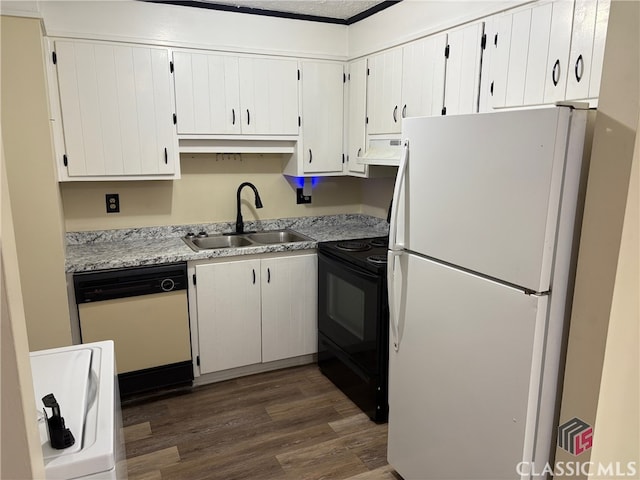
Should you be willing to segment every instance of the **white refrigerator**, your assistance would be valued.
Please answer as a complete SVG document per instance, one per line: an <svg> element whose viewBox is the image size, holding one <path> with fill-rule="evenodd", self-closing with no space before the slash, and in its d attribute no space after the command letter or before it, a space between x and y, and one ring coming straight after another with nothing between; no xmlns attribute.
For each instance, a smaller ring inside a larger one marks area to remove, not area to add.
<svg viewBox="0 0 640 480"><path fill-rule="evenodd" d="M583 148L588 111L566 107L547 107L538 109L481 114L404 119L402 135L404 150L395 185L389 240L388 285L390 309L388 462L406 480L493 480L530 478L529 472L542 469L550 457L556 422L559 374L563 363L563 337L569 312L581 209L579 200L584 183Z"/></svg>

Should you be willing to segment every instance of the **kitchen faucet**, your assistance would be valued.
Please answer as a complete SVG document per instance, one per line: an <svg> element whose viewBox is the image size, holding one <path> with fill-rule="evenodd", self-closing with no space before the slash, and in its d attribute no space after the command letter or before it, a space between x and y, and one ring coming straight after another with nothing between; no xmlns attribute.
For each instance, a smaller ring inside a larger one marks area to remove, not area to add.
<svg viewBox="0 0 640 480"><path fill-rule="evenodd" d="M254 191L255 197L255 208L262 208L263 206L257 189L252 183L248 182L244 182L240 184L237 190L237 208L236 229L236 233L244 233L244 229L243 220L241 213L240 194L243 187L248 186Z"/></svg>

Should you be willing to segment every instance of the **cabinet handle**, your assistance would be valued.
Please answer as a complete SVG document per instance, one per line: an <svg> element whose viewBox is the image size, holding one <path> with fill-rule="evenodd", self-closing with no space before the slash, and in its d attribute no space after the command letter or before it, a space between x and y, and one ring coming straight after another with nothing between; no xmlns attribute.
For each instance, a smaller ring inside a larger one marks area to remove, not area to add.
<svg viewBox="0 0 640 480"><path fill-rule="evenodd" d="M580 82L583 76L584 70L584 62L583 57L580 53L576 61L575 67L575 71L576 81Z"/></svg>
<svg viewBox="0 0 640 480"><path fill-rule="evenodd" d="M235 109L232 109L232 125L235 125L235 119L236 121L235 114Z"/></svg>
<svg viewBox="0 0 640 480"><path fill-rule="evenodd" d="M492 81L490 85L490 93L492 97L494 93L494 82Z"/></svg>
<svg viewBox="0 0 640 480"><path fill-rule="evenodd" d="M360 157L361 156L362 148L359 148L357 152L357 157Z"/></svg>
<svg viewBox="0 0 640 480"><path fill-rule="evenodd" d="M253 280L253 284L257 283L256 282L256 274L255 269L252 269Z"/></svg>
<svg viewBox="0 0 640 480"><path fill-rule="evenodd" d="M397 114L398 106L396 105L393 111L393 117L394 123L397 123Z"/></svg>
<svg viewBox="0 0 640 480"><path fill-rule="evenodd" d="M406 103L403 107L402 112L402 118L406 118L406 112L407 106Z"/></svg>
<svg viewBox="0 0 640 480"><path fill-rule="evenodd" d="M552 72L552 79L554 86L557 86L559 81L560 71L560 65L559 60L558 58L554 64Z"/></svg>
<svg viewBox="0 0 640 480"><path fill-rule="evenodd" d="M312 151L313 150L309 149L309 163L313 162L312 161Z"/></svg>
<svg viewBox="0 0 640 480"><path fill-rule="evenodd" d="M267 283L270 283L270 268L267 268Z"/></svg>
<svg viewBox="0 0 640 480"><path fill-rule="evenodd" d="M247 125L250 125L250 113L249 109L246 110L247 114Z"/></svg>
<svg viewBox="0 0 640 480"><path fill-rule="evenodd" d="M166 146L164 149L164 156L165 164L168 164L168 152Z"/></svg>

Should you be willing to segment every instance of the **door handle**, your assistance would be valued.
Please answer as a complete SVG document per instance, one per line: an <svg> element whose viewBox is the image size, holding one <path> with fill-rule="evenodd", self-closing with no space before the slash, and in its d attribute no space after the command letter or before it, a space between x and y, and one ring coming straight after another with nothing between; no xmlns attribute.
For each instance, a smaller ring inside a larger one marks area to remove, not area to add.
<svg viewBox="0 0 640 480"><path fill-rule="evenodd" d="M583 76L584 72L584 60L582 54L580 54L577 59L575 65L575 72L576 82L580 82Z"/></svg>
<svg viewBox="0 0 640 480"><path fill-rule="evenodd" d="M554 86L557 86L559 81L560 75L560 65L559 60L558 58L554 64L552 71L552 79Z"/></svg>
<svg viewBox="0 0 640 480"><path fill-rule="evenodd" d="M405 173L407 164L409 160L409 141L408 138L405 142L400 163L398 169L392 197L392 206L390 218L389 237L389 250L396 250L403 245L397 244L397 217L400 199L400 190L405 181Z"/></svg>
<svg viewBox="0 0 640 480"><path fill-rule="evenodd" d="M400 341L399 334L399 322L398 315L396 312L396 298L398 298L395 291L395 274L396 258L402 255L402 251L397 251L389 250L388 254L387 271L387 285L389 309L389 320L392 337L392 343L393 347L396 352L399 350Z"/></svg>

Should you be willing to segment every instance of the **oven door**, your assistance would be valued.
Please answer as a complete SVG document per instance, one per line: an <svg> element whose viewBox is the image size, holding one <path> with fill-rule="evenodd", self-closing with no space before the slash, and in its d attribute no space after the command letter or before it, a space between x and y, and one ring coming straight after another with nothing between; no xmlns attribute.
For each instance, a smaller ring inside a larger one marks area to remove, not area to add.
<svg viewBox="0 0 640 480"><path fill-rule="evenodd" d="M386 293L384 289L384 276L377 275L319 251L318 256L319 279L318 286L318 330L363 370L372 375L378 374L380 370L380 342L384 336L382 331L386 302Z"/></svg>

